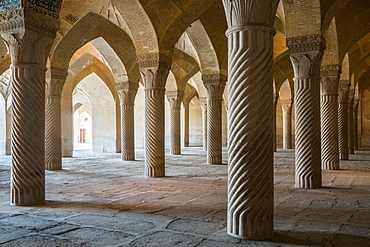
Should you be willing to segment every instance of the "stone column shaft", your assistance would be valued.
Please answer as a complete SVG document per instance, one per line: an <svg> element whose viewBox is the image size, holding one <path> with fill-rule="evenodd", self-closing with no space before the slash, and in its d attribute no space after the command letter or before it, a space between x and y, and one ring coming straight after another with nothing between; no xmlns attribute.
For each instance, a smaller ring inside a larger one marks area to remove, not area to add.
<svg viewBox="0 0 370 247"><path fill-rule="evenodd" d="M12 110L12 105L10 105L8 109L8 107L6 107L6 147L5 154L7 155L11 155L11 128Z"/></svg>
<svg viewBox="0 0 370 247"><path fill-rule="evenodd" d="M205 98L201 98L200 100L202 111L202 117L203 135L203 150L206 151L207 151L207 138L208 134L207 127L208 119L207 121L208 112L207 99Z"/></svg>
<svg viewBox="0 0 370 247"><path fill-rule="evenodd" d="M339 156L341 160L348 160L349 153L348 144L348 102L349 90L350 82L347 80L341 80L339 86L339 100L338 117L339 149Z"/></svg>
<svg viewBox="0 0 370 247"><path fill-rule="evenodd" d="M181 153L181 123L180 121L181 117L180 113L181 109L181 105L184 93L183 91L171 91L166 93L167 97L167 98L170 104L170 144L171 148L170 149L170 153L174 155L180 155Z"/></svg>
<svg viewBox="0 0 370 247"><path fill-rule="evenodd" d="M133 82L126 81L122 82L116 82L116 88L119 95L120 100L121 114L121 158L126 161L135 160L135 138L134 107L134 103L138 88L140 84Z"/></svg>
<svg viewBox="0 0 370 247"><path fill-rule="evenodd" d="M295 149L296 163L295 186L299 188L319 188L322 186L321 163L321 142L320 119L320 69L324 47L320 35L310 35L310 36L287 38L287 45L290 50L290 56L294 71L294 84L295 122Z"/></svg>
<svg viewBox="0 0 370 247"><path fill-rule="evenodd" d="M6 20L0 21L1 36L7 47L11 60L13 91L11 140L12 144L11 203L15 205L34 205L44 203L45 198L45 83L46 61L58 27L57 19L59 10L58 8L50 15L46 15L38 11L43 9L43 7L35 8L34 3L29 3L26 7L25 2L17 1L8 9L3 9L6 14Z"/></svg>
<svg viewBox="0 0 370 247"><path fill-rule="evenodd" d="M353 117L354 107L354 91L352 88L349 92L349 96L348 113L348 144L349 154L354 154L354 121Z"/></svg>
<svg viewBox="0 0 370 247"><path fill-rule="evenodd" d="M291 149L292 147L292 133L291 135L292 129L292 124L291 126L292 119L291 115L292 101L290 100L286 100L288 101L282 101L283 119L283 149Z"/></svg>
<svg viewBox="0 0 370 247"><path fill-rule="evenodd" d="M338 132L338 85L339 81L340 69L339 65L329 65L321 67L321 144L322 148L321 152L322 160L322 169L339 169Z"/></svg>
<svg viewBox="0 0 370 247"><path fill-rule="evenodd" d="M165 89L165 84L169 71L170 66L163 61L157 59L152 60L142 61L139 64L140 71L145 85L145 103L146 101L145 110L145 176L150 177L161 177L165 176L165 145L164 141L165 121L165 107L164 103Z"/></svg>
<svg viewBox="0 0 370 247"><path fill-rule="evenodd" d="M62 169L62 148L61 133L62 129L61 124L61 98L62 88L65 82L68 72L65 70L51 68L50 74L50 80L47 85L45 105L46 109L45 122L45 170L58 170Z"/></svg>
<svg viewBox="0 0 370 247"><path fill-rule="evenodd" d="M222 164L222 100L223 100L222 96L226 82L226 78L224 76L217 74L210 74L208 75L203 75L202 78L207 91L207 155L207 163L212 164Z"/></svg>
<svg viewBox="0 0 370 247"><path fill-rule="evenodd" d="M229 138L228 183L228 233L233 236L244 239L263 239L272 237L273 233L273 107L272 101L273 95L272 61L273 57L273 37L275 32L272 21L278 6L267 0L258 1L258 8L253 1L235 1L223 0L229 29L227 33L228 39L228 67L229 117L228 134ZM260 27L254 24L259 23Z"/></svg>
<svg viewBox="0 0 370 247"><path fill-rule="evenodd" d="M359 100L357 100L359 99L355 100L354 105L354 112L353 116L354 122L354 149L357 150L358 150L359 146L358 139L358 108Z"/></svg>

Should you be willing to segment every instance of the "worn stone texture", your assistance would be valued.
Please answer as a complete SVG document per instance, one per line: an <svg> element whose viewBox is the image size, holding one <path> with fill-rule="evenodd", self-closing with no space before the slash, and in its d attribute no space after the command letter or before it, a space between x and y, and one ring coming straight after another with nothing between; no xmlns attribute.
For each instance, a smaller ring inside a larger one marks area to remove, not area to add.
<svg viewBox="0 0 370 247"><path fill-rule="evenodd" d="M143 179L142 173L144 150L137 150L137 159L142 161L122 161L120 154L110 153L91 153L84 151L77 151L74 158L63 158L63 170L55 171L46 171L46 205L30 207L14 207L6 200L0 201L0 245L6 246L187 246L255 246L366 246L370 244L370 228L368 224L370 220L369 177L368 169L369 157L368 151L359 151L350 157L351 161L342 161L342 170L323 170L323 189L303 190L294 187L294 151L280 149L275 153L274 178L275 197L274 202L275 213L274 222L275 234L273 238L263 241L253 241L241 240L228 236L225 230L227 219L227 166L209 166L205 161L206 154L201 147L183 148L184 156L171 156L167 161L167 178L149 179ZM10 156L0 156L0 198L9 198ZM227 153L224 148L223 154L226 163Z"/></svg>

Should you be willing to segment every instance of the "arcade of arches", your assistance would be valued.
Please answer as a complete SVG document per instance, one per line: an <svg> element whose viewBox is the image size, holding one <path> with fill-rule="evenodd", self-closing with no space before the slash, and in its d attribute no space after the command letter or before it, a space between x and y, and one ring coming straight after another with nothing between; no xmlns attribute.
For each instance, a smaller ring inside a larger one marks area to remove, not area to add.
<svg viewBox="0 0 370 247"><path fill-rule="evenodd" d="M181 154L183 149L192 146L204 152L204 163L220 166L227 157L227 233L235 238L259 240L271 238L274 234L274 151L295 149L295 188L310 191L323 188L323 173L329 170L340 170L342 163L350 159L351 155L370 147L370 2L366 0L147 0L60 1L7 0L0 2L0 33L3 41L0 45L0 85L1 99L0 142L1 152L11 156L11 204L19 207L45 204L45 170L52 171L62 170L65 157L73 157L75 148L83 144L99 153L121 153L121 160L135 162L137 149L144 149L142 177L166 179L166 160ZM155 186L156 180L152 178L151 185Z"/></svg>

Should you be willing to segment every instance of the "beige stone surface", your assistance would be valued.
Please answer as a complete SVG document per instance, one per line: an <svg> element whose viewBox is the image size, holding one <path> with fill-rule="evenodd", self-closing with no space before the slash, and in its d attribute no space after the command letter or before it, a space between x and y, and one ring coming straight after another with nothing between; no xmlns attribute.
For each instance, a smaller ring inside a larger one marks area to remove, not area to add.
<svg viewBox="0 0 370 247"><path fill-rule="evenodd" d="M341 161L342 171L323 171L323 188L312 190L298 189L294 187L294 152L280 149L275 154L274 179L275 196L274 201L274 237L264 241L244 241L232 238L226 234L227 186L227 166L213 166L206 164L206 152L200 147L183 148L183 156L168 156L167 161L167 178L145 179L142 174L144 153L142 149L137 150L137 161L122 161L119 154L107 153L101 154L82 151L74 152L75 158L63 158L63 171L46 171L46 205L30 207L17 207L9 205L10 156L0 156L0 208L0 245L5 246L105 246L109 245L126 246L174 246L178 245L193 246L282 246L368 246L370 242L370 235L369 181L369 151L360 151L354 155L350 155L350 161ZM224 148L224 158L226 163L227 153Z"/></svg>

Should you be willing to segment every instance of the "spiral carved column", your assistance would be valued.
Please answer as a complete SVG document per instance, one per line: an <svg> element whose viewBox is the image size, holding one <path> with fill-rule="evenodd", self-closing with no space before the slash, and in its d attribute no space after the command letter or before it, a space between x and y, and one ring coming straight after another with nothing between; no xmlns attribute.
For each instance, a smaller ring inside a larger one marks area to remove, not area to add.
<svg viewBox="0 0 370 247"><path fill-rule="evenodd" d="M290 100L283 100L281 101L283 113L283 149L291 149L292 147L292 133L291 135L292 129L291 123L292 121L291 113L292 107L292 101Z"/></svg>
<svg viewBox="0 0 370 247"><path fill-rule="evenodd" d="M45 127L45 170L58 170L62 169L62 163L61 140L61 117L60 112L61 108L61 96L46 96L46 113L45 120L46 118Z"/></svg>
<svg viewBox="0 0 370 247"><path fill-rule="evenodd" d="M190 135L189 126L190 122L188 121L190 120L189 115L189 104L190 104L189 100L185 100L183 101L184 109L184 147L189 147L189 133Z"/></svg>
<svg viewBox="0 0 370 247"><path fill-rule="evenodd" d="M207 151L207 137L208 133L207 128L207 114L208 116L207 98L203 97L205 98L200 98L200 102L202 110L202 117L203 135L203 150L206 151Z"/></svg>
<svg viewBox="0 0 370 247"><path fill-rule="evenodd" d="M12 105L10 105L8 109L8 107L6 107L6 141L5 154L7 155L11 155L11 129L12 111Z"/></svg>
<svg viewBox="0 0 370 247"><path fill-rule="evenodd" d="M47 86L46 92L45 111L45 166L45 170L58 170L62 169L62 155L61 132L61 98L62 88L68 73L66 70L57 69L51 68L50 75L50 80Z"/></svg>
<svg viewBox="0 0 370 247"><path fill-rule="evenodd" d="M207 106L208 110L207 111L207 163L212 164L222 164L222 100L223 100L222 96L224 89L226 81L225 77L219 74L210 74L208 75L203 75L202 79L207 91L207 100L208 98Z"/></svg>
<svg viewBox="0 0 370 247"><path fill-rule="evenodd" d="M166 93L168 101L169 101L170 105L170 153L173 155L180 155L181 153L181 126L180 117L181 103L183 98L184 92L182 91L170 91Z"/></svg>
<svg viewBox="0 0 370 247"><path fill-rule="evenodd" d="M126 81L124 82L117 82L116 87L118 94L120 98L121 116L121 156L122 160L126 161L130 161L135 160L135 137L134 108L134 103L138 88L139 84L132 82Z"/></svg>
<svg viewBox="0 0 370 247"><path fill-rule="evenodd" d="M274 93L273 96L273 105L274 109L273 122L273 151L275 152L277 151L276 134L276 107L278 102L279 96L279 94L278 93Z"/></svg>
<svg viewBox="0 0 370 247"><path fill-rule="evenodd" d="M145 87L145 166L145 176L150 177L161 177L165 176L165 145L164 141L165 121L164 109L165 84L169 71L170 65L162 60L155 59L153 60L142 61L138 63Z"/></svg>
<svg viewBox="0 0 370 247"><path fill-rule="evenodd" d="M358 150L359 145L358 144L358 109L359 101L357 98L354 102L353 118L354 120L354 149L357 150Z"/></svg>
<svg viewBox="0 0 370 247"><path fill-rule="evenodd" d="M339 149L339 156L341 160L348 160L349 156L348 141L349 140L348 135L348 110L349 90L350 82L347 80L341 80L339 86L339 98L338 117Z"/></svg>
<svg viewBox="0 0 370 247"><path fill-rule="evenodd" d="M273 38L275 31L271 22L273 18L266 13L275 14L276 6L267 0L258 1L258 6L252 1L235 1L223 0L229 28L227 32L228 40L228 68L229 106L229 156L228 167L229 171L228 190L228 233L235 237L245 239L265 239L273 236L273 109L272 101L273 93L272 63L273 53ZM258 21L262 26L249 25L257 17L263 16Z"/></svg>
<svg viewBox="0 0 370 247"><path fill-rule="evenodd" d="M27 8L24 7L25 2L18 1L6 14L10 18L16 18L9 21L0 21L1 36L5 43L8 49L12 64L13 99L11 140L12 144L11 150L12 154L11 193L11 203L15 205L32 205L44 203L45 199L45 86L46 82L45 77L47 56L55 37L58 27L57 22L57 18L58 13L52 16L44 15L32 9L32 4ZM32 25L32 29L27 28Z"/></svg>
<svg viewBox="0 0 370 247"><path fill-rule="evenodd" d="M339 81L340 69L339 65L327 65L321 67L321 144L322 148L321 152L322 162L322 169L328 169L332 170L339 169L339 162L338 139L338 87Z"/></svg>
<svg viewBox="0 0 370 247"><path fill-rule="evenodd" d="M349 92L349 96L348 111L348 144L349 154L354 154L354 121L353 117L354 107L354 91L352 88Z"/></svg>
<svg viewBox="0 0 370 247"><path fill-rule="evenodd" d="M321 142L320 119L320 69L324 47L321 35L311 35L309 36L287 38L287 45L290 50L290 56L294 70L295 110L295 154L296 158L295 181L295 186L299 188L319 188L322 186L321 163Z"/></svg>

